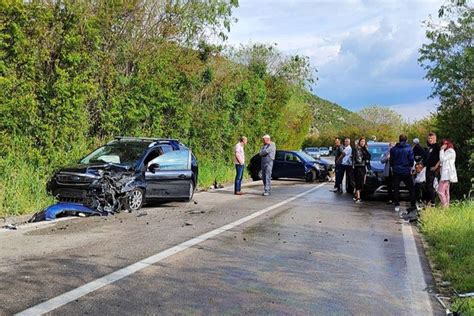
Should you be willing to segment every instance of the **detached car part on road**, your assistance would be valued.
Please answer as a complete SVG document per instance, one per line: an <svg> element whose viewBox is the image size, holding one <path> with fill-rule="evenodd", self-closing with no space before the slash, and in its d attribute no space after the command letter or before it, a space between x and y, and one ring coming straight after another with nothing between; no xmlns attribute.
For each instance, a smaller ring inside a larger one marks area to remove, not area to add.
<svg viewBox="0 0 474 316"><path fill-rule="evenodd" d="M100 212L113 213L126 209L133 211L140 209L145 202L160 201L190 201L193 197L198 178L198 164L196 158L189 149L177 140L162 138L149 138L117 137L116 139L99 148L79 161L77 165L66 167L56 172L47 185L47 190L61 202L80 204Z"/></svg>
<svg viewBox="0 0 474 316"><path fill-rule="evenodd" d="M308 182L312 182L316 180L325 181L332 167L326 160L315 159L303 151L289 151L277 150L274 162L272 174L272 179L285 178L295 178L304 179ZM261 158L258 154L252 157L248 166L248 171L252 179L255 181L262 179L261 166Z"/></svg>

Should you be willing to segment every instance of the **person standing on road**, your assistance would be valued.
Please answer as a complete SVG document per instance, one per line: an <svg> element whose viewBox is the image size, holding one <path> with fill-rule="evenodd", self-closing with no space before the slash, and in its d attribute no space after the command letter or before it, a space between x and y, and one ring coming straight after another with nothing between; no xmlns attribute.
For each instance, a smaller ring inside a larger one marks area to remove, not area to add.
<svg viewBox="0 0 474 316"><path fill-rule="evenodd" d="M410 198L410 208L408 208L406 214L402 214L402 218L407 221L417 220L417 214L416 201L414 187L414 183L412 175L412 171L414 164L414 156L412 148L407 142L407 136L403 134L399 136L399 142L390 151L390 163L392 167L393 175L393 193L395 209L396 213L400 211L399 197L400 193L399 190L401 181L404 182L409 192Z"/></svg>
<svg viewBox="0 0 474 316"><path fill-rule="evenodd" d="M424 164L426 168L426 186L427 200L428 198L427 204L433 207L435 206L435 190L433 184L436 177L439 171L440 162L439 160L440 148L437 142L437 137L435 133L429 132L427 139L427 145Z"/></svg>
<svg viewBox="0 0 474 316"><path fill-rule="evenodd" d="M342 155L341 161L342 171L342 176L343 178L345 173L346 181L346 192L351 194L353 193L352 176L352 152L351 141L348 137L344 141L344 149Z"/></svg>
<svg viewBox="0 0 474 316"><path fill-rule="evenodd" d="M438 188L438 193L441 203L444 208L448 208L450 201L450 183L455 183L458 181L456 167L455 168L456 153L453 144L448 140L443 140L443 145L441 146L439 155L441 164L440 181Z"/></svg>
<svg viewBox="0 0 474 316"><path fill-rule="evenodd" d="M334 152L335 160L335 183L334 187L335 188L330 191L337 193L342 193L342 182L344 175L344 170L342 166L342 162L344 147L341 143L340 138L335 138Z"/></svg>
<svg viewBox="0 0 474 316"><path fill-rule="evenodd" d="M262 178L264 186L264 191L263 196L269 196L271 192L271 180L274 158L275 160L276 149L276 145L271 141L271 137L268 135L263 135L263 145L259 153L261 157L261 162Z"/></svg>
<svg viewBox="0 0 474 316"><path fill-rule="evenodd" d="M413 141L414 147L413 145L414 158L416 163L422 162L424 160L425 156L425 151L421 145L420 146L420 142L418 138L414 138Z"/></svg>
<svg viewBox="0 0 474 316"><path fill-rule="evenodd" d="M367 169L371 170L370 162L371 156L367 148L366 139L363 137L359 139L353 152L353 170L355 182L355 192L354 201L357 205L361 203L361 192L364 186Z"/></svg>
<svg viewBox="0 0 474 316"><path fill-rule="evenodd" d="M236 174L234 186L234 194L237 195L243 195L243 192L241 191L241 187L245 165L245 156L244 147L247 143L247 137L243 136L239 138L239 142L235 145L234 150L234 162L236 170Z"/></svg>
<svg viewBox="0 0 474 316"><path fill-rule="evenodd" d="M387 185L388 197L389 198L387 204L393 204L393 176L392 169L390 163L390 150L395 146L395 142L391 142L390 141L388 150L383 154L381 159L381 163L384 163L384 169L383 174L386 185Z"/></svg>

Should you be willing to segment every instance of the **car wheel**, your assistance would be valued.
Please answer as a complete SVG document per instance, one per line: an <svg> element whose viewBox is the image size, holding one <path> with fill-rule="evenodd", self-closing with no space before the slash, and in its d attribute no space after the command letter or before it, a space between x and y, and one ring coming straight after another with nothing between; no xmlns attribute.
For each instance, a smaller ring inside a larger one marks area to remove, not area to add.
<svg viewBox="0 0 474 316"><path fill-rule="evenodd" d="M128 205L128 209L131 211L135 211L139 210L142 206L144 202L144 192L142 189L136 188L130 192L129 196Z"/></svg>
<svg viewBox="0 0 474 316"><path fill-rule="evenodd" d="M317 175L315 170L313 169L311 169L306 175L306 179L305 177L306 182L314 182L316 179Z"/></svg>
<svg viewBox="0 0 474 316"><path fill-rule="evenodd" d="M194 195L195 189L194 183L192 182L191 181L189 190L188 194L188 198L187 196L186 200L188 202L192 201Z"/></svg>

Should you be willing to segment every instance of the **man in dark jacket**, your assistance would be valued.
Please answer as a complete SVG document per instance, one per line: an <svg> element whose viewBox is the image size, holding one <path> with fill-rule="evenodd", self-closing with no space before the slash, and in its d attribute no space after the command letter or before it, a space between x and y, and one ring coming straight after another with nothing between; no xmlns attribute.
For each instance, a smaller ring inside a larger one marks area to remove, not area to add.
<svg viewBox="0 0 474 316"><path fill-rule="evenodd" d="M440 162L439 159L440 148L437 142L437 137L435 133L429 132L427 139L427 143L426 154L424 158L424 164L426 168L426 177L425 188L427 195L428 202L431 206L435 207L435 196L436 198L435 190L433 186L434 179L435 179L439 171Z"/></svg>
<svg viewBox="0 0 474 316"><path fill-rule="evenodd" d="M412 148L407 142L407 136L403 134L399 136L399 142L390 151L390 164L392 168L393 176L393 196L395 208L395 211L400 211L399 200L399 191L400 183L402 180L409 191L410 199L410 208L407 209L407 213L401 217L408 221L416 220L417 218L416 200L415 195L413 178L411 173L414 165L414 154Z"/></svg>
<svg viewBox="0 0 474 316"><path fill-rule="evenodd" d="M423 162L425 158L425 150L420 144L420 142L418 138L414 138L413 141L413 145L414 143L413 149L415 161L417 163Z"/></svg>

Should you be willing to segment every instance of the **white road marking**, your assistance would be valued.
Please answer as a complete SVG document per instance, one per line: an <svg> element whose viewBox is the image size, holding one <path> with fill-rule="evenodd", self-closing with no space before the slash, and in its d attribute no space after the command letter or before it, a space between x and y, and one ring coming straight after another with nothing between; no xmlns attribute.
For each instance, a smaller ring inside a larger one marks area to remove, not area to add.
<svg viewBox="0 0 474 316"><path fill-rule="evenodd" d="M137 262L91 282L32 307L21 312L15 315L39 315L50 312L81 297L93 292L103 287L111 284L121 279L174 255L200 243L247 222L312 192L326 184L322 183L316 186L295 196L256 212L233 222L189 240Z"/></svg>
<svg viewBox="0 0 474 316"><path fill-rule="evenodd" d="M433 312L428 293L426 289L427 288L421 263L417 249L411 225L403 222L402 226L402 230L405 253L407 269L407 274L406 279L411 293L410 298L410 304L412 315L433 315Z"/></svg>

